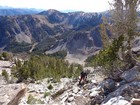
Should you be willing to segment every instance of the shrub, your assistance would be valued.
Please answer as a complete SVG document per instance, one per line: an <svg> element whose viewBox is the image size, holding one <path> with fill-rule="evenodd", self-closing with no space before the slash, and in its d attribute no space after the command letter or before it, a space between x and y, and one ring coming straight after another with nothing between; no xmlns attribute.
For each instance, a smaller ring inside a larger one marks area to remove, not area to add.
<svg viewBox="0 0 140 105"><path fill-rule="evenodd" d="M11 54L13 53L4 52L3 51L2 56L5 60L12 60L13 55Z"/></svg>
<svg viewBox="0 0 140 105"><path fill-rule="evenodd" d="M48 54L48 56L58 58L64 59L67 55L67 51L63 50L61 51L59 51L52 54Z"/></svg>
<svg viewBox="0 0 140 105"><path fill-rule="evenodd" d="M50 92L45 92L44 94L44 98L45 98L50 95Z"/></svg>
<svg viewBox="0 0 140 105"><path fill-rule="evenodd" d="M54 87L50 84L47 88L50 90L54 89L52 88Z"/></svg>
<svg viewBox="0 0 140 105"><path fill-rule="evenodd" d="M90 63L90 65L92 65L96 67L97 66L101 66L103 69L103 73L107 75L110 75L116 66L113 66L117 64L118 64L117 66L120 66L118 65L122 62L121 61L120 62L118 58L117 55L118 57L118 52L121 46L122 46L122 41L123 43L124 38L125 37L121 36L119 38L114 40L112 43L113 44L107 47L109 48L104 49L99 52L99 55L98 53Z"/></svg>
<svg viewBox="0 0 140 105"><path fill-rule="evenodd" d="M34 98L32 95L29 95L28 97L27 104L44 104L44 102L43 102L39 99Z"/></svg>
<svg viewBox="0 0 140 105"><path fill-rule="evenodd" d="M5 79L7 82L9 79L8 74L6 70L2 70L2 75Z"/></svg>
<svg viewBox="0 0 140 105"><path fill-rule="evenodd" d="M2 55L0 55L0 60L4 60L2 58Z"/></svg>

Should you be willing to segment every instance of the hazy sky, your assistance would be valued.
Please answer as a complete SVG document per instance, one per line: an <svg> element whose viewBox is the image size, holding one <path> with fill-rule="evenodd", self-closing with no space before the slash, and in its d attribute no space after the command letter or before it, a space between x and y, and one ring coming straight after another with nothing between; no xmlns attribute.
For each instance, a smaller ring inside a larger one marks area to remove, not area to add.
<svg viewBox="0 0 140 105"><path fill-rule="evenodd" d="M18 7L25 8L23 7L30 8L46 9L50 9L65 10L74 10L79 11L94 12L99 12L104 11L109 9L109 6L108 1L113 1L111 0L0 0L0 6L5 6L16 7L20 8Z"/></svg>

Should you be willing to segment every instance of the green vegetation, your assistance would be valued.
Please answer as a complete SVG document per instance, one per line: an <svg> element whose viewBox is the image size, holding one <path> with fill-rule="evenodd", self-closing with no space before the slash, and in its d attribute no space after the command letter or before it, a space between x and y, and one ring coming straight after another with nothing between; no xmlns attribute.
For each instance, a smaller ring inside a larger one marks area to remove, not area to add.
<svg viewBox="0 0 140 105"><path fill-rule="evenodd" d="M54 87L50 84L48 87L48 89L52 90L53 88Z"/></svg>
<svg viewBox="0 0 140 105"><path fill-rule="evenodd" d="M34 98L32 95L29 95L28 98L27 103L32 105L37 104L44 104L44 102L43 102L39 99Z"/></svg>
<svg viewBox="0 0 140 105"><path fill-rule="evenodd" d="M7 82L9 79L8 74L6 70L2 70L2 75L5 79Z"/></svg>
<svg viewBox="0 0 140 105"><path fill-rule="evenodd" d="M53 57L42 56L34 55L36 56L31 56L31 58L27 61L23 62L25 63L23 64L19 61L16 62L16 67L13 68L12 73L15 77L16 77L21 81L28 79L26 78L31 78L37 80L45 78L53 78L57 81L59 81L60 78L65 77L75 77L79 76L80 73L82 69L82 66L74 64L71 64L71 65L67 62L62 59L53 58Z"/></svg>
<svg viewBox="0 0 140 105"><path fill-rule="evenodd" d="M109 75L111 71L117 68L116 67L115 65L119 63L120 63L118 57L117 58L118 54L117 56L118 53L117 53L119 49L122 45L123 40L124 40L123 36L118 37L120 38L114 40L112 44L113 45L108 46L108 48L104 49L99 52L99 54L97 54L92 60L92 57L87 59L90 59L89 65L93 66L97 67L95 66L100 66L104 68L103 72L107 75L108 73Z"/></svg>
<svg viewBox="0 0 140 105"><path fill-rule="evenodd" d="M114 70L118 70L128 69L132 68L135 64L137 60L134 57L131 50L132 46L133 39L138 35L137 28L137 11L139 3L140 3L139 0L113 0L113 5L112 3L113 9L110 11L112 16L111 22L112 20L112 24L111 26L107 23L105 18L103 19L103 23L100 28L101 28L101 34L103 45L103 49L93 58L94 57L88 58L87 62L88 61L89 61L89 65L100 66L104 69L103 72L108 75L112 73ZM107 29L109 28L112 34L111 37L108 37L106 33L106 29Z"/></svg>
<svg viewBox="0 0 140 105"><path fill-rule="evenodd" d="M23 52L27 52L31 49L32 45L30 44L25 43L23 42L21 43L15 42L11 43L6 49L8 51L10 51L16 53Z"/></svg>
<svg viewBox="0 0 140 105"><path fill-rule="evenodd" d="M85 65L89 66L92 66L91 62L94 60L95 56L96 55L91 55L93 56L89 56L86 60L87 64Z"/></svg>
<svg viewBox="0 0 140 105"><path fill-rule="evenodd" d="M54 45L56 42L55 38L54 38L49 37L45 38L38 44L37 45L33 51L34 53L41 52L41 53L46 51L50 49L50 46Z"/></svg>
<svg viewBox="0 0 140 105"><path fill-rule="evenodd" d="M8 53L7 52L3 52L2 55L2 57L7 58L8 57Z"/></svg>
<svg viewBox="0 0 140 105"><path fill-rule="evenodd" d="M12 60L13 57L12 53L7 52L3 52L0 56L0 60Z"/></svg>
<svg viewBox="0 0 140 105"><path fill-rule="evenodd" d="M63 50L61 51L59 51L52 54L48 54L48 56L58 58L64 59L66 57L67 53L67 51Z"/></svg>
<svg viewBox="0 0 140 105"><path fill-rule="evenodd" d="M45 98L50 95L50 92L45 92L44 94L44 98Z"/></svg>

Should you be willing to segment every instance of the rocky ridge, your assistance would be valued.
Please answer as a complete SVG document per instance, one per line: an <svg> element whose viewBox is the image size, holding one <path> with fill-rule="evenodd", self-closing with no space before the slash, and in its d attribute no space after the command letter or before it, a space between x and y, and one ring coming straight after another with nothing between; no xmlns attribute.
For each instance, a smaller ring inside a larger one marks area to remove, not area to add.
<svg viewBox="0 0 140 105"><path fill-rule="evenodd" d="M101 47L101 41L100 37L99 26L102 22L102 16L101 14L93 13L75 12L69 13L63 13L56 10L49 10L33 15L29 15L9 16L1 16L0 19L0 29L1 27L0 34L0 48L4 49L5 50L16 52L30 51L32 49L32 51L46 52L47 50L50 53L56 52L60 50L67 50L70 54L74 53L75 54L80 53L84 54L88 54L95 51L97 47ZM34 49L31 48L33 48L34 45ZM37 43L36 45L34 44Z"/></svg>
<svg viewBox="0 0 140 105"><path fill-rule="evenodd" d="M88 82L82 85L78 85L78 79L74 78L63 78L59 81L61 82L56 82L51 78L47 78L42 80L36 81L31 81L29 78L26 82L25 80L26 86L24 83L18 84L12 83L8 84L5 82L1 82L0 87L1 92L0 97L0 101L1 105L7 105L5 104L12 105L18 105L16 104L10 104L13 103L19 103L19 105L35 104L50 105L133 105L134 103L138 103L135 105L139 105L140 101L139 102L140 94L140 77L139 79L140 71L140 67L138 63L136 66L129 70L127 70L121 73L121 75L117 78L121 78L121 80L120 81L116 81L116 79L110 77L110 78L103 77L101 73L101 67L94 69L90 67L84 69L90 69L90 73L88 75ZM132 74L137 74L135 75L130 75ZM2 78L1 81L3 80Z"/></svg>
<svg viewBox="0 0 140 105"><path fill-rule="evenodd" d="M4 6L0 6L0 16L10 16L19 15L23 15L27 14L25 15L30 14L35 14L41 12L42 10L35 9L23 8L15 8Z"/></svg>

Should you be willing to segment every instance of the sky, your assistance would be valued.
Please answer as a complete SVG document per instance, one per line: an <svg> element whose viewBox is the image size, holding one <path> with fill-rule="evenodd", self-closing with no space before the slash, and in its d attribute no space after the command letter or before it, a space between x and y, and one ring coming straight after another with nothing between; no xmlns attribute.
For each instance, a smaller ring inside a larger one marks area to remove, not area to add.
<svg viewBox="0 0 140 105"><path fill-rule="evenodd" d="M110 2L113 0L0 0L0 6L6 6L20 8L28 8L45 9L54 9L62 11L67 10L79 11L92 12L100 12L105 11L109 9L109 5L108 1Z"/></svg>

